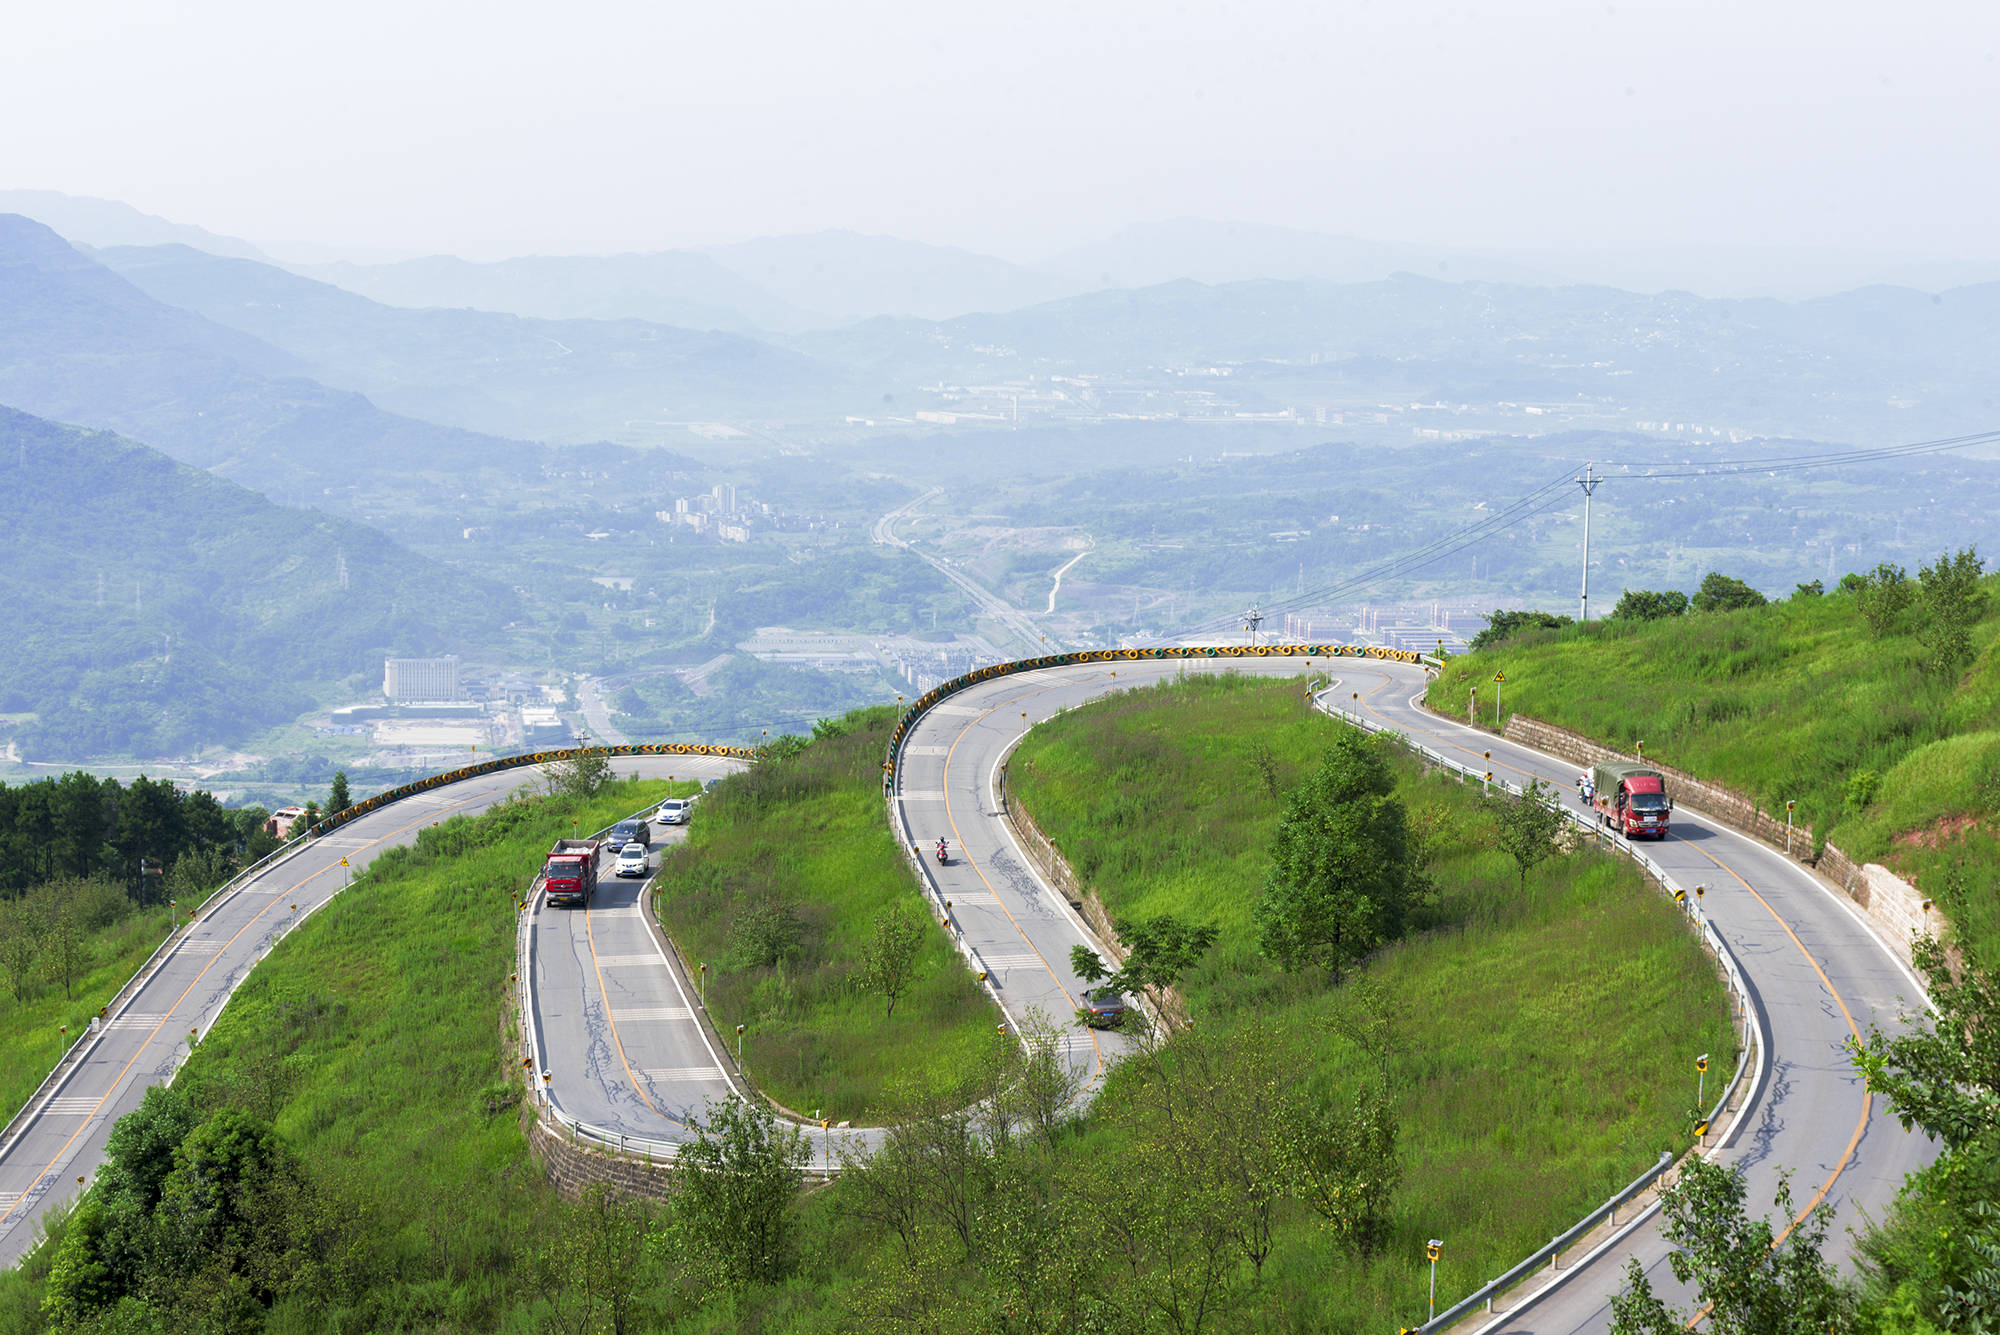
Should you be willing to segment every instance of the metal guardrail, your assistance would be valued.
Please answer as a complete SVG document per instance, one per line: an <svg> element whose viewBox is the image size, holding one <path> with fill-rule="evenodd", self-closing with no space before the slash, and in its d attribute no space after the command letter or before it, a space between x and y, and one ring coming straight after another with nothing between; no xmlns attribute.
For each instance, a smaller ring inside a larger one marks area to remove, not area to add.
<svg viewBox="0 0 2000 1335"><path fill-rule="evenodd" d="M1743 1104L1753 1103L1768 1066L1769 1042L1762 1014L1750 996L1739 962L1711 923L1700 915L1699 898L1688 898L1686 888L1648 856L1625 841L1606 839L1595 821L1566 807L1557 808L1602 847L1629 857L1659 883L1695 907L1688 915L1698 934L1722 968L1728 993L1734 996L1744 1015L1745 1029L1738 1064L1706 1120L1711 1125L1722 1116L1756 1053L1756 1082ZM1554 1267L1563 1251L1603 1222L1615 1223L1618 1208L1654 1184L1677 1160L1671 1152L1664 1152L1657 1163L1565 1231L1509 1269L1415 1329L1427 1333L1444 1331L1483 1305L1489 1310L1494 1299L1547 1265ZM1323 691L1312 696L1316 708L1368 733L1386 734L1427 761L1465 777L1519 796L1524 789L1420 744L1399 729L1384 726L1325 699ZM1611 1244L1644 1221L1658 1208L1657 1200L1639 1212L1601 1246ZM1711 1156L1728 1142L1719 1135ZM1704 1151L1699 1143L1691 1153Z"/></svg>

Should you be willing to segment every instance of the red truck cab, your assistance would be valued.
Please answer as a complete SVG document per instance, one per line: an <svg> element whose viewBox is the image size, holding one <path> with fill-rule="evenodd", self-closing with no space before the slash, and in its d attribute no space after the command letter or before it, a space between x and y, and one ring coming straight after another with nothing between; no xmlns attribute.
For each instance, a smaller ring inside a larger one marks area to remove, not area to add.
<svg viewBox="0 0 2000 1335"><path fill-rule="evenodd" d="M1666 793L1664 776L1655 770L1631 763L1599 764L1592 773L1595 790L1593 806L1600 824L1612 827L1629 839L1647 837L1663 840L1668 837L1672 804Z"/></svg>
<svg viewBox="0 0 2000 1335"><path fill-rule="evenodd" d="M598 842L593 840L558 840L546 857L543 875L543 889L549 904L578 904L588 907L597 883L597 864Z"/></svg>

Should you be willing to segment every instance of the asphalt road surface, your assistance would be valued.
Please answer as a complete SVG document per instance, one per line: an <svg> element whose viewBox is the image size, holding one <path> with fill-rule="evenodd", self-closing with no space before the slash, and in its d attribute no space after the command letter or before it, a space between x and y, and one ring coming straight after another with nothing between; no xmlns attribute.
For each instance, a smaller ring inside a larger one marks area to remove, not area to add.
<svg viewBox="0 0 2000 1335"><path fill-rule="evenodd" d="M433 789L373 811L308 844L209 908L182 936L151 977L108 1022L79 1062L0 1149L0 1266L12 1266L32 1246L48 1208L73 1198L102 1161L104 1144L115 1121L138 1105L148 1086L169 1080L189 1051L190 1031L206 1032L235 987L287 929L329 899L386 848L414 842L419 828L457 814L480 812L536 778L534 769L518 769ZM694 778L720 774L737 763L681 755L613 760L619 773ZM524 868L524 888L534 868Z"/></svg>

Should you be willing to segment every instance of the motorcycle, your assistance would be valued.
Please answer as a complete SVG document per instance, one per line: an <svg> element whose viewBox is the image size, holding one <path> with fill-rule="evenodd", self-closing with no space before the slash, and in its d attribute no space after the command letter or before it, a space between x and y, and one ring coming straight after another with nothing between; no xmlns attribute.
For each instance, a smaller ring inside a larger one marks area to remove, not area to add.
<svg viewBox="0 0 2000 1335"><path fill-rule="evenodd" d="M939 865L949 865L949 853L946 841L940 840L936 846L935 853Z"/></svg>

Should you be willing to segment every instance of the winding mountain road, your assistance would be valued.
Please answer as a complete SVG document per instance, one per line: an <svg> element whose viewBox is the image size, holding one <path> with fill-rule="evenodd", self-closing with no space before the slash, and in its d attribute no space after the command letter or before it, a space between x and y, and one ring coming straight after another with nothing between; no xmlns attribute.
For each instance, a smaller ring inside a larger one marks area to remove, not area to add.
<svg viewBox="0 0 2000 1335"><path fill-rule="evenodd" d="M1889 1028L1922 991L1853 906L1807 871L1758 843L1683 808L1654 858L1681 878L1709 885L1704 909L1736 952L1773 1039L1774 1069L1736 1123L1721 1159L1745 1169L1753 1207L1766 1208L1780 1168L1791 1170L1801 1205L1826 1201L1837 1213L1830 1251L1845 1255L1847 1228L1884 1214L1906 1174L1936 1154L1935 1145L1902 1131L1860 1085L1841 1048L1846 1037L1875 1023ZM1193 672L1230 671L1287 677L1330 673L1339 703L1471 763L1490 750L1495 771L1569 787L1572 765L1433 716L1414 703L1424 683L1420 668L1377 660L1275 657L1076 664L990 678L946 697L913 725L896 771L891 822L906 848L926 848L945 836L955 852L949 867L919 860L949 908L946 920L1017 1025L1037 1012L1066 1024L1083 991L1068 962L1072 945L1100 943L1022 854L1001 814L1001 767L1028 727L1100 695ZM375 811L313 844L219 904L127 1006L54 1098L0 1152L0 1264L16 1261L36 1233L31 1223L94 1169L113 1120L177 1067L190 1028L206 1026L261 948L282 931L295 902L301 915L339 889L338 856L358 866L435 818L488 806L524 780L516 773L445 786ZM645 913L639 883L606 878L589 912L532 906L529 925L533 1013L553 1102L566 1114L616 1135L668 1142L684 1138L687 1114L736 1091L727 1054L699 1016L698 987L682 973ZM1601 1332L1628 1257L1639 1258L1662 1293L1678 1294L1656 1224L1645 1225L1527 1305L1465 1328L1513 1332ZM1071 1059L1093 1087L1126 1049L1122 1037L1069 1027L1064 1041ZM680 756L619 760L623 772L705 778L741 764ZM1487 1278L1450 1276L1441 1303ZM815 1160L839 1147L815 1137Z"/></svg>

